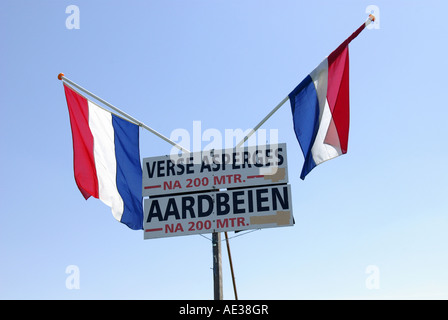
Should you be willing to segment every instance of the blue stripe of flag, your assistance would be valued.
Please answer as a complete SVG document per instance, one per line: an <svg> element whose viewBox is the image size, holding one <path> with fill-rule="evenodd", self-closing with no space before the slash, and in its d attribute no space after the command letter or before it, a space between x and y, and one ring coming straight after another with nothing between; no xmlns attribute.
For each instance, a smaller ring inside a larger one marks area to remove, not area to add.
<svg viewBox="0 0 448 320"><path fill-rule="evenodd" d="M304 155L305 160L300 177L303 180L308 173L316 166L312 156L311 149L315 140L319 127L319 103L316 90L310 74L289 94L289 96L293 118L294 130Z"/></svg>
<svg viewBox="0 0 448 320"><path fill-rule="evenodd" d="M112 124L114 129L115 151L117 166L116 181L118 191L122 198L124 203L124 211L120 221L125 224L130 228L134 230L143 229L142 185L142 171L140 162L139 143L139 127L131 122L122 119L112 114Z"/></svg>

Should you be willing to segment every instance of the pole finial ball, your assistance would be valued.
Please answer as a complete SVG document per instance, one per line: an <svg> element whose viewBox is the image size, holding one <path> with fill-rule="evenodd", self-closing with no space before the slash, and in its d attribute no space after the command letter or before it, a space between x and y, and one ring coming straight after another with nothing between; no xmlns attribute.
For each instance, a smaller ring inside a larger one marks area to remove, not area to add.
<svg viewBox="0 0 448 320"><path fill-rule="evenodd" d="M61 80L62 80L62 78L64 75L64 73L61 73L58 75L58 79Z"/></svg>

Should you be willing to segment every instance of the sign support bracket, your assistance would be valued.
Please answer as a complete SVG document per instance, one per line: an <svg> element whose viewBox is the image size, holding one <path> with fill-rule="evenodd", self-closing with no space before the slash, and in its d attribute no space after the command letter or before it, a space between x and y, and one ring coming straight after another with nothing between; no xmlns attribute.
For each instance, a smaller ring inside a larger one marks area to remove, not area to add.
<svg viewBox="0 0 448 320"><path fill-rule="evenodd" d="M231 271L232 281L234 290L235 300L238 300L238 298L236 286L234 273L233 266L230 249L229 240L227 232L224 232L226 241L227 249L229 260L230 267Z"/></svg>

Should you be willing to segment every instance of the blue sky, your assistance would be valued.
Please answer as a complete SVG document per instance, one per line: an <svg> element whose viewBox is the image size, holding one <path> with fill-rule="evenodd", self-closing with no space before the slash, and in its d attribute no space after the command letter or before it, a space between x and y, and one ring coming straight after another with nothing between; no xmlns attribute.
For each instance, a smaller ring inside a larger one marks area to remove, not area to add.
<svg viewBox="0 0 448 320"><path fill-rule="evenodd" d="M192 1L1 1L0 5L0 111L0 182L0 299L213 299L211 241L198 235L144 241L142 232L131 230L113 219L109 208L96 199L85 201L76 186L73 175L71 131L62 83L56 78L59 72L165 135L180 127L192 132L193 121L201 121L202 130L248 129L254 126L311 71L367 18L366 6L374 4L380 9L379 29L366 30L350 44L350 85L351 119L348 153L315 168L303 182L299 177L304 160L293 131L289 101L261 128L279 130L279 141L287 143L289 172L296 226L260 230L231 239L231 248L240 299L448 299L448 262L447 143L446 70L446 1L286 1ZM145 131L141 131L140 150L142 158L170 153L171 146ZM223 242L224 299L234 298L226 250ZM80 29L66 29L66 7L73 4L80 9ZM78 267L80 288L68 290L66 268L72 264ZM369 265L377 269L379 289L368 289Z"/></svg>

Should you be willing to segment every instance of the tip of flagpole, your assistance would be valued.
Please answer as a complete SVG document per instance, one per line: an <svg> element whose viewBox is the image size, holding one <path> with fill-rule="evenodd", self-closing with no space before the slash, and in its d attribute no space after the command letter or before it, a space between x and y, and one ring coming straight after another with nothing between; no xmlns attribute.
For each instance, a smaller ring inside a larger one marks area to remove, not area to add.
<svg viewBox="0 0 448 320"><path fill-rule="evenodd" d="M61 80L62 80L62 77L64 77L64 73L60 73L59 75L58 73L58 79Z"/></svg>
<svg viewBox="0 0 448 320"><path fill-rule="evenodd" d="M370 13L369 18L373 23L375 20L375 16L371 14Z"/></svg>

